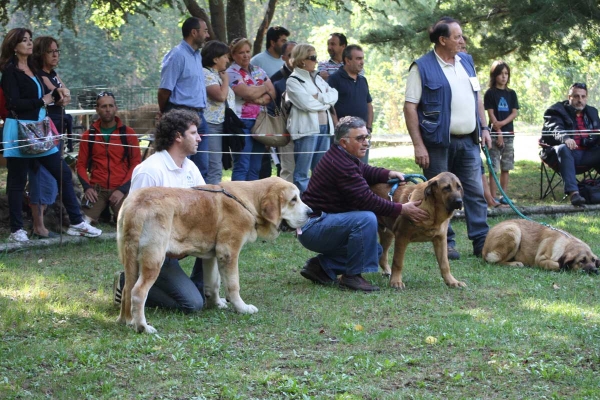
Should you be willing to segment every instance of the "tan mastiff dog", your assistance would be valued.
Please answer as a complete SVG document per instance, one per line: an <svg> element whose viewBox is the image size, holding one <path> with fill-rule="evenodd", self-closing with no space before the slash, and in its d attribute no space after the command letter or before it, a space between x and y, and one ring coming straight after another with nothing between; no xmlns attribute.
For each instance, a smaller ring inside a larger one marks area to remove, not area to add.
<svg viewBox="0 0 600 400"><path fill-rule="evenodd" d="M118 216L117 239L120 260L125 270L125 284L123 290L119 323L133 324L138 332L156 333L155 329L146 323L144 305L150 288L156 280L166 255L173 258L180 258L188 255L205 258L204 267L205 293L208 306L227 308L227 302L219 296L220 279L224 284L226 297L237 312L250 314L258 311L255 306L245 303L240 296L238 261L239 254L245 242L253 242L259 237L273 240L279 235L282 224L297 229L305 224L311 209L302 202L296 186L276 177L266 179L250 182L224 182L219 185L208 185L192 188L149 187L137 190L126 198Z"/></svg>
<svg viewBox="0 0 600 400"><path fill-rule="evenodd" d="M445 283L450 287L466 287L465 283L457 280L451 275L447 252L447 230L449 222L455 211L462 208L463 202L463 190L459 179L453 174L449 172L444 172L426 182L413 185L400 185L393 195L393 202L405 203L412 201L423 200L419 207L429 213L429 219L418 224L402 216L396 218L386 217L378 217L380 225L379 230L380 241L383 248L383 252L379 262L384 275L391 275L390 284L393 288L401 289L405 288L402 278L406 250L409 243L414 242L432 242L442 277ZM371 187L376 194L384 198L389 198L390 184L378 184ZM388 251L395 237L395 244L393 262L391 272L388 262Z"/></svg>
<svg viewBox="0 0 600 400"><path fill-rule="evenodd" d="M487 262L511 266L537 266L547 270L555 271L564 270L580 270L597 273L600 262L587 244L564 231L552 229L535 222L522 219L515 219L502 222L490 229L483 248L482 256Z"/></svg>

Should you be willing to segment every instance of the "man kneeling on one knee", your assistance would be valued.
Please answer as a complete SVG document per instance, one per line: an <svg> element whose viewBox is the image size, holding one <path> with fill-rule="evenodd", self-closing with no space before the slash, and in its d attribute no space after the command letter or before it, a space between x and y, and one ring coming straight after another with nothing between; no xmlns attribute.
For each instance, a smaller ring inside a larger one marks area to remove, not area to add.
<svg viewBox="0 0 600 400"><path fill-rule="evenodd" d="M302 276L316 283L326 285L335 283L337 275L341 275L339 282L340 288L370 292L380 289L363 278L361 274L378 271L378 261L382 251L377 239L377 216L396 216L403 215L418 223L428 217L428 213L418 208L421 201L402 204L392 202L378 196L370 190L370 185L384 183L393 178L404 179L400 172L370 166L360 161L369 147L370 136L362 119L355 117L343 117L335 128L334 145L327 151L314 170L302 199L313 211L310 220L303 226L298 238L303 247L320 254L307 261L301 272Z"/></svg>

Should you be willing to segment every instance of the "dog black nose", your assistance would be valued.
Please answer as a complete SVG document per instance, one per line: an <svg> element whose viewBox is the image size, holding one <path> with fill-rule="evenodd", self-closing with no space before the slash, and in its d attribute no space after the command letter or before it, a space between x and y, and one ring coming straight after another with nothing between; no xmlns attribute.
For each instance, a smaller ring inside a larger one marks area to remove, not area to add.
<svg viewBox="0 0 600 400"><path fill-rule="evenodd" d="M463 207L463 202L462 198L461 198L454 200L453 204L452 202L453 209L458 210L462 209Z"/></svg>
<svg viewBox="0 0 600 400"><path fill-rule="evenodd" d="M313 213L313 210L309 207L307 205L307 209L306 214L309 215Z"/></svg>

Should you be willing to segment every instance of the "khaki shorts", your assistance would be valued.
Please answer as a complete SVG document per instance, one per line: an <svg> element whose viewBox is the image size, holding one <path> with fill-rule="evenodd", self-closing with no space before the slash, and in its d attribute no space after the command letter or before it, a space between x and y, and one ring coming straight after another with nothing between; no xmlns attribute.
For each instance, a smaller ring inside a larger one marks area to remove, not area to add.
<svg viewBox="0 0 600 400"><path fill-rule="evenodd" d="M91 203L86 207L86 202L85 197L82 201L82 208L85 215L90 218L95 222L97 222L101 214L106 207L110 206L114 216L115 221L121 206L124 200L128 196L124 196L122 200L118 204L114 205L110 205L109 200L110 197L115 190L110 190L104 189L96 185L94 188L98 195L98 199L96 203Z"/></svg>
<svg viewBox="0 0 600 400"><path fill-rule="evenodd" d="M504 143L504 147L500 148L499 149L494 139L492 139L492 147L489 151L493 167L496 172L505 171L509 171L514 169L514 136L503 136Z"/></svg>

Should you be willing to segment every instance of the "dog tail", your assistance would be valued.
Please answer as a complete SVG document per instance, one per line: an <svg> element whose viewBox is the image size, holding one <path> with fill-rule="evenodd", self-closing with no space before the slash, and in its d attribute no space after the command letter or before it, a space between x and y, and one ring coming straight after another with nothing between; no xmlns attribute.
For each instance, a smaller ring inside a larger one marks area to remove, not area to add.
<svg viewBox="0 0 600 400"><path fill-rule="evenodd" d="M117 243L119 259L125 270L136 271L138 274L138 261L139 242L143 228L145 218L139 218L139 210L136 210L135 201L136 196L133 195L126 198L120 210L117 221ZM134 264L129 266L125 263L132 263Z"/></svg>

